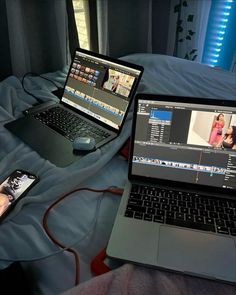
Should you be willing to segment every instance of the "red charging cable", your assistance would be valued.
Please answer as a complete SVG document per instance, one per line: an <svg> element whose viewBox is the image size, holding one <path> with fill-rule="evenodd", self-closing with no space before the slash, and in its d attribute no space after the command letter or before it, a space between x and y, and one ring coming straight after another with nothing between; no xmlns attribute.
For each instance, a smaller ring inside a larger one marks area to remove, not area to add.
<svg viewBox="0 0 236 295"><path fill-rule="evenodd" d="M75 281L75 285L78 285L80 280L80 270L79 272L80 265L79 256L75 249L69 248L64 245L59 241L56 238L50 230L47 224L48 217L51 210L55 206L67 197L76 192L81 191L87 191L96 192L107 193L105 192L111 193L117 195L122 195L123 191L123 189L115 187L111 187L104 189L96 189L88 188L84 187L86 188L79 188L71 191L61 196L48 207L43 216L43 220L42 221L43 227L46 233L53 243L54 243L64 250L69 252L73 254L75 258L75 266L76 270Z"/></svg>

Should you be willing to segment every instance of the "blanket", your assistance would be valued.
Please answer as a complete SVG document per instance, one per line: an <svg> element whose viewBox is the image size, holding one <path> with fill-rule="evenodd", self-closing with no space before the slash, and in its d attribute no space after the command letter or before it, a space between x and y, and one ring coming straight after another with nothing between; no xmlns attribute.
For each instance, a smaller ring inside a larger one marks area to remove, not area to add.
<svg viewBox="0 0 236 295"><path fill-rule="evenodd" d="M4 124L22 115L22 111L28 108L37 102L35 98L24 92L20 79L12 76L0 83L0 182L15 169L25 169L41 177L39 183L17 205L10 215L0 226L0 268L4 268L13 261L21 261L33 276L32 280L44 294L57 294L73 285L74 278L73 257L68 256L52 243L45 233L41 223L44 212L51 202L64 193L77 187L84 186L103 188L112 185L123 186L127 177L127 163L115 155L130 134L132 112L130 112L120 137L107 145L65 168L59 168L41 157L33 150L4 128ZM48 221L50 228L58 239L67 246L76 246L81 257L81 282L85 281L91 278L89 263L94 255L102 248L106 246L119 203L119 199L106 195L82 192L74 194L52 211ZM236 84L236 75L226 71L209 67L201 64L167 56L153 54L133 54L122 58L123 59L144 66L144 73L138 91L151 93L215 98L236 100L235 88ZM79 287L76 291L84 293L93 286L103 284L106 291L111 293L115 284L123 295L123 290L132 294L130 286L137 283L137 278L142 274L143 280L152 280L151 287L159 290L175 290L170 294L198 294L189 292L190 281L197 291L200 281L183 280L182 276L176 278L171 276L166 277L161 272L157 272L157 276L164 277L161 281L154 275L154 271L147 270L145 275L145 269L128 265L116 271L97 278ZM52 100L59 101L50 91L57 89L53 84L38 77L27 77L25 81L25 88L44 101ZM61 71L44 75L56 82L59 86L63 86L68 68ZM144 294L149 294L150 289L144 284ZM125 284L125 280L131 282L123 287L118 283ZM218 290L218 284L211 291Z"/></svg>
<svg viewBox="0 0 236 295"><path fill-rule="evenodd" d="M126 295L142 295L146 294L155 295L181 295L185 294L192 295L207 295L211 294L218 295L224 294L231 295L235 294L236 290L235 286L226 285L203 279L171 273L142 267L129 264L126 264L115 270L94 278L89 281L84 283L61 294L64 295Z"/></svg>
<svg viewBox="0 0 236 295"><path fill-rule="evenodd" d="M20 79L12 76L0 83L0 176L1 181L16 169L21 169L32 172L38 176L40 180L36 186L28 193L26 197L22 198L14 209L1 225L0 238L1 242L0 247L0 266L4 267L6 262L29 260L47 256L59 252L58 248L51 242L45 234L41 224L42 215L51 202L62 194L79 186L94 175L110 161L130 135L131 116L128 117L120 136L100 149L88 154L81 159L77 161L65 168L60 168L42 158L33 150L19 139L4 128L4 124L22 115L22 111L28 108L37 102L35 98L25 93L22 87ZM51 83L39 77L29 77L25 79L25 88L43 101L52 100L58 100L51 92L56 87ZM53 80L60 85L63 86L66 76L66 67L63 71L49 74L46 77ZM89 224L93 218L96 207L96 201L84 216L83 223ZM61 239L66 238L66 244L74 244L73 236L62 232ZM52 227L57 225L59 221L56 217L52 222ZM79 212L73 211L71 216L76 216ZM82 225L82 232L85 230ZM78 240L80 230L78 230ZM62 221L67 223L67 220Z"/></svg>

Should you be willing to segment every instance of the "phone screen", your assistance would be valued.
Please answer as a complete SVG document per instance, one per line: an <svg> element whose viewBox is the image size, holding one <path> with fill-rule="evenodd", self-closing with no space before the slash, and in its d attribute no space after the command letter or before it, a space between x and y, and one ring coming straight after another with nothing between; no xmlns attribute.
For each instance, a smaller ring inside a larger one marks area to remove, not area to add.
<svg viewBox="0 0 236 295"><path fill-rule="evenodd" d="M20 197L30 189L37 180L36 176L25 171L20 170L16 170L1 184L0 185L0 217L14 205Z"/></svg>

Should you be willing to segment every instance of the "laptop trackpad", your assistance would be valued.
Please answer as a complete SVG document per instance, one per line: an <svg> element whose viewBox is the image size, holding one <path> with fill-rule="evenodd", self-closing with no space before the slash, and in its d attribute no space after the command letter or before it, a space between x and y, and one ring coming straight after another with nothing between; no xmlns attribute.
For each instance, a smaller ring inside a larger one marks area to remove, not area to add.
<svg viewBox="0 0 236 295"><path fill-rule="evenodd" d="M219 236L209 233L205 233L183 229L175 228L167 226L160 226L160 235L158 251L158 266L159 266L178 271L185 272L189 274L193 274L235 282L236 280L236 251L234 239L226 236Z"/></svg>

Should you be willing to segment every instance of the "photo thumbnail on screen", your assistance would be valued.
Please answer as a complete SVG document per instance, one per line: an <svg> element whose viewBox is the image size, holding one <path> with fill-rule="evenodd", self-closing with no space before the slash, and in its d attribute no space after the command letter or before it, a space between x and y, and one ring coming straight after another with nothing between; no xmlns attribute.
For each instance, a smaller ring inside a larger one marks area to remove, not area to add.
<svg viewBox="0 0 236 295"><path fill-rule="evenodd" d="M104 79L104 81L102 87L105 89L117 94L125 97L129 97L131 90L135 80L135 77L132 76L118 71L117 70L109 69L106 73Z"/></svg>

